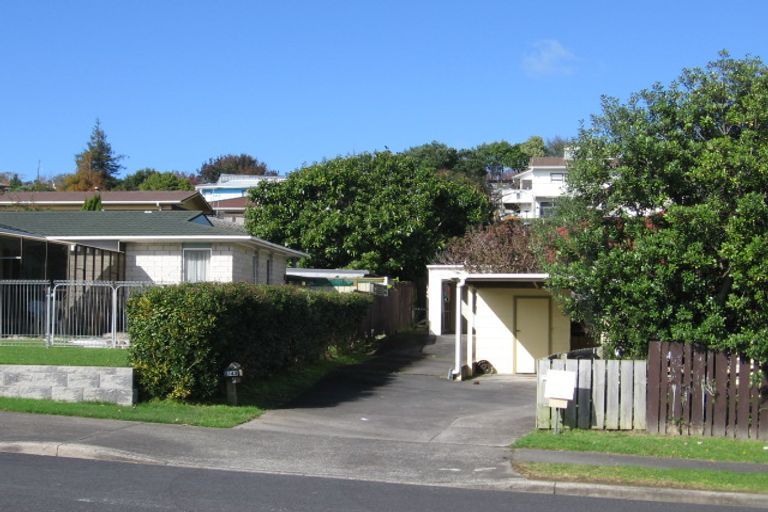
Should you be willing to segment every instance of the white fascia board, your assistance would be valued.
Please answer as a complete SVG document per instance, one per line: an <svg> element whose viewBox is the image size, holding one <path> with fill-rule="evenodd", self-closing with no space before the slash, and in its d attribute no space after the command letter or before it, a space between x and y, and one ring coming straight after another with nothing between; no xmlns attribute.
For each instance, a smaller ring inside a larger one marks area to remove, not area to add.
<svg viewBox="0 0 768 512"><path fill-rule="evenodd" d="M74 242L79 241L114 240L118 240L122 242L153 242L170 241L219 242L249 243L256 246L266 248L286 255L292 257L309 257L307 253L295 250L254 237L246 235L220 235L216 236L208 235L157 235L149 236L143 235L121 236L92 236L50 236L45 238L52 240L57 240Z"/></svg>
<svg viewBox="0 0 768 512"><path fill-rule="evenodd" d="M549 278L549 274L545 273L489 273L485 274L481 273L475 273L473 274L467 274L465 280L468 282L472 281L477 282L543 282Z"/></svg>
<svg viewBox="0 0 768 512"><path fill-rule="evenodd" d="M428 270L458 270L463 268L463 265L457 264L431 264L426 266Z"/></svg>

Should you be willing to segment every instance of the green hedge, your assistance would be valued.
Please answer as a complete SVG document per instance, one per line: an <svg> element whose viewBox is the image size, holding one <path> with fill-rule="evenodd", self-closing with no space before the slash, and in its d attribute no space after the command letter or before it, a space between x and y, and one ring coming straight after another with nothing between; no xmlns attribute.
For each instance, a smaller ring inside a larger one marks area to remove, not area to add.
<svg viewBox="0 0 768 512"><path fill-rule="evenodd" d="M360 324L372 302L370 296L312 291L288 286L266 286L241 283L198 283L152 288L128 301L129 331L131 342L130 360L136 372L140 389L145 396L189 400L204 400L214 396L221 382L223 369L232 361L242 363L246 378L262 377L289 366L315 361L324 355L331 346L347 348L356 341Z"/></svg>

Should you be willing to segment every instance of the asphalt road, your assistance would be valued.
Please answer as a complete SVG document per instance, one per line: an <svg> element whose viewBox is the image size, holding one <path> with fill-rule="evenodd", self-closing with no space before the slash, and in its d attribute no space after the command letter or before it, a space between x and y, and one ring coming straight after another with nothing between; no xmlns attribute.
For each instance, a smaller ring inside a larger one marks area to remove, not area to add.
<svg viewBox="0 0 768 512"><path fill-rule="evenodd" d="M737 511L745 511L750 509L610 500L600 499L368 482L323 478L181 468L0 453L0 510L24 511L140 511L144 510L199 511L295 511L327 512L365 511L378 512L407 511L464 512L468 510L575 512L600 510L645 511L666 511L673 507L676 512Z"/></svg>

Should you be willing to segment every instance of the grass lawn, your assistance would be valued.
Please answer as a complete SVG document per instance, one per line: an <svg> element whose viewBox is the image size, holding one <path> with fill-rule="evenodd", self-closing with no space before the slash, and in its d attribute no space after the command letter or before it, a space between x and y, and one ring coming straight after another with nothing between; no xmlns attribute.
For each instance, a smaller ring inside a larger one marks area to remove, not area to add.
<svg viewBox="0 0 768 512"><path fill-rule="evenodd" d="M0 364L41 365L86 366L97 366L128 367L128 350L117 349L72 347L18 346L0 346Z"/></svg>
<svg viewBox="0 0 768 512"><path fill-rule="evenodd" d="M748 462L768 464L768 441L735 440L722 438L683 436L657 436L639 433L578 430L565 431L555 436L551 431L533 431L513 444L513 448L528 448L556 450L587 451L672 458L695 459L717 461Z"/></svg>
<svg viewBox="0 0 768 512"><path fill-rule="evenodd" d="M287 370L260 381L246 381L238 387L239 406L229 406L223 397L211 404L191 404L166 400L155 400L139 403L133 406L122 406L114 404L85 402L73 403L48 400L38 400L0 397L0 410L7 411L161 423L183 424L207 427L229 428L259 416L267 409L279 407L309 388L331 371L339 367L360 362L369 357L363 353L351 355L333 355L328 359L302 369ZM31 347L0 347L0 361L14 360L15 364L87 364L80 361L91 361L92 365L106 365L99 357L85 354L97 353L110 354L118 360L122 357L127 358L127 351L119 350L72 348L40 348L47 356L44 360L29 357ZM10 357L16 351L5 352L6 348L24 349L17 352L28 356ZM74 357L77 352L82 352L80 359ZM59 354L60 359L56 359L52 354Z"/></svg>
<svg viewBox="0 0 768 512"><path fill-rule="evenodd" d="M632 485L639 486L707 490L714 491L768 493L768 473L746 473L723 471L683 469L662 469L639 467L618 467L546 463L522 463L515 465L516 469L527 478L534 479Z"/></svg>

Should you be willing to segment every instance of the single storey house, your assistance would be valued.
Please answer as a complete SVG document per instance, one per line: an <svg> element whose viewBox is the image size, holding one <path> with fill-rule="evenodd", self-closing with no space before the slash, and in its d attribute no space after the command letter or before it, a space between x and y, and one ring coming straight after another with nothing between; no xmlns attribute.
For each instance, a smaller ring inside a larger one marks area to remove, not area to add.
<svg viewBox="0 0 768 512"><path fill-rule="evenodd" d="M213 211L208 203L198 191L104 191L100 192L70 191L41 191L37 192L27 191L10 191L0 194L0 210L22 211L37 210L80 211L85 201L97 195L101 196L102 210L109 211L185 210L194 211L200 211L210 215Z"/></svg>
<svg viewBox="0 0 768 512"><path fill-rule="evenodd" d="M86 280L110 280L170 283L208 281L283 284L288 259L305 257L305 253L251 236L238 226L216 222L200 212L186 211L43 211L39 212L0 212L0 247L3 251L3 269L8 268L4 278L19 278ZM36 252L25 252L25 247L37 247Z"/></svg>
<svg viewBox="0 0 768 512"><path fill-rule="evenodd" d="M427 295L429 331L435 335L453 334L455 338L455 364L451 374L457 378L471 375L477 362L488 362L499 374L534 374L537 368L536 360L557 352L570 351L571 337L571 322L561 311L547 290L541 287L548 275L537 273L469 273L462 265L429 265Z"/></svg>

